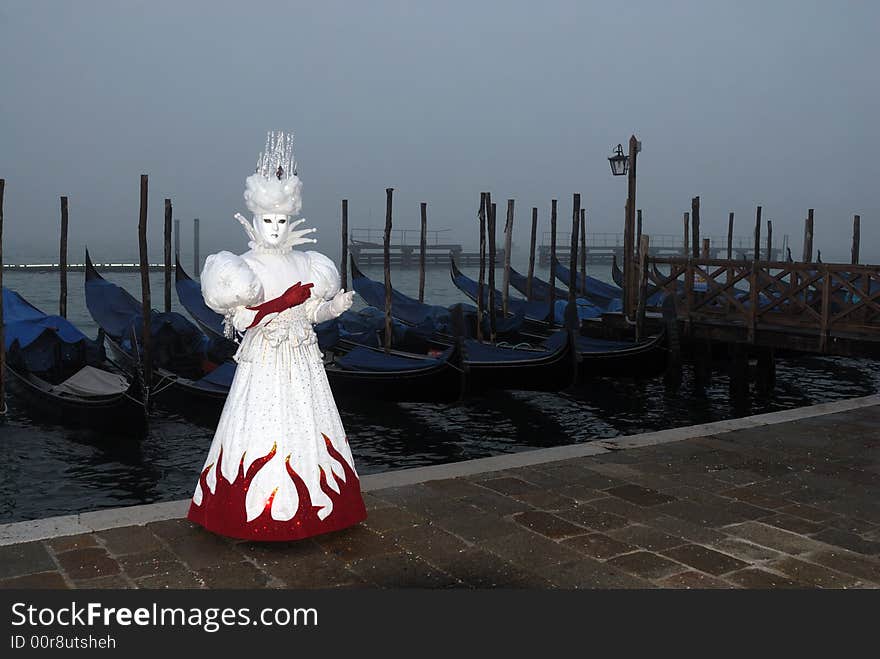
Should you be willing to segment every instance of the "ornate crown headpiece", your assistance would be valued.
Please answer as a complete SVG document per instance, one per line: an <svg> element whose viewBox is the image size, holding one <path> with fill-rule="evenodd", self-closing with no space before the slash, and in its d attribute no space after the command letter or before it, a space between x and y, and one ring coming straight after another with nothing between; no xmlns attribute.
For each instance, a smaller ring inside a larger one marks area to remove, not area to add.
<svg viewBox="0 0 880 659"><path fill-rule="evenodd" d="M256 215L274 213L290 215L298 215L302 206L301 195L302 183L297 175L297 165L293 152L293 134L280 131L269 131L264 150L258 157L255 173L247 178L244 196L248 209Z"/></svg>

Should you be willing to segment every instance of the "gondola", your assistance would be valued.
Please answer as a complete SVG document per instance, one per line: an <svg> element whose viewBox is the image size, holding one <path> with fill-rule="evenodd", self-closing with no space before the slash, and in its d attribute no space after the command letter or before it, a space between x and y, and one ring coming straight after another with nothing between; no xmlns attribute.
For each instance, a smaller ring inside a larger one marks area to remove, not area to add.
<svg viewBox="0 0 880 659"><path fill-rule="evenodd" d="M107 361L101 341L92 341L63 317L46 314L31 304L16 292L2 288L6 353L6 371L11 392L41 421L46 420L79 427L110 428L138 433L143 430L145 417L138 382L117 369Z"/></svg>
<svg viewBox="0 0 880 659"><path fill-rule="evenodd" d="M465 335L474 338L476 331L476 308L467 304L453 305L447 308L437 305L426 304L404 294L392 287L391 296L391 312L393 317L413 329L422 336L435 338L439 341L448 343L456 332L453 327L453 318L456 306L460 307L464 326L462 329ZM352 277L352 287L367 304L378 309L385 309L385 283L376 282L365 275L359 268L352 256L350 262ZM519 312L506 317L496 319L496 335L501 338L516 340L518 332L522 329L525 319L524 312ZM488 334L488 318L482 320L484 334Z"/></svg>
<svg viewBox="0 0 880 659"><path fill-rule="evenodd" d="M579 359L579 380L597 377L649 377L662 373L666 365L667 353L665 334L662 332L641 342L619 341L583 336L576 336L576 347Z"/></svg>
<svg viewBox="0 0 880 659"><path fill-rule="evenodd" d="M529 301L544 302L549 302L550 286L548 283L533 274L530 294L528 288L528 278L511 267L509 279L511 286L520 293ZM560 288L553 286L555 299L567 299L568 292Z"/></svg>
<svg viewBox="0 0 880 659"><path fill-rule="evenodd" d="M218 417L228 390L224 376L235 369L231 359L235 345L224 339L210 338L178 312L163 313L152 310L150 331L153 355L152 368L153 377L148 389L150 403L181 413L193 419L210 422ZM139 352L141 348L143 325L141 303L121 287L106 280L96 271L87 250L85 273L85 290L87 307L91 315L103 332L112 360L124 371L141 377Z"/></svg>
<svg viewBox="0 0 880 659"><path fill-rule="evenodd" d="M622 291L619 287L590 276L583 277L583 273L576 273L575 284L576 295L587 299L606 311L611 312L619 312L622 308ZM568 286L570 281L571 271L566 267L554 256L556 278ZM584 278L587 281L584 287Z"/></svg>

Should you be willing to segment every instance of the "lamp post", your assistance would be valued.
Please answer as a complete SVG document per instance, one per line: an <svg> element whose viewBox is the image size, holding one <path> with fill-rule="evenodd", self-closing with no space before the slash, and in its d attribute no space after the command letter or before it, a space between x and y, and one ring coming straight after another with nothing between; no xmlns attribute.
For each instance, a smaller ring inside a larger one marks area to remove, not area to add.
<svg viewBox="0 0 880 659"><path fill-rule="evenodd" d="M629 155L624 155L622 145L618 144L612 155L608 158L613 176L627 175L628 187L625 218L623 268L624 276L623 299L623 307L625 315L630 318L634 315L635 293L634 253L636 202L636 171L637 155L641 150L641 142L632 134L628 146Z"/></svg>

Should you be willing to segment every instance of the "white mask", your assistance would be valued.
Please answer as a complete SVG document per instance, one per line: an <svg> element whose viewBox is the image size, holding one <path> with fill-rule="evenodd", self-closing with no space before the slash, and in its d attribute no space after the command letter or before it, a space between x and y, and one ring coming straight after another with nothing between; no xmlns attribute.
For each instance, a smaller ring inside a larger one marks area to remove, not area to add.
<svg viewBox="0 0 880 659"><path fill-rule="evenodd" d="M265 213L267 214L256 215L254 223L261 243L267 246L273 247L277 247L286 243L291 227L290 218L284 214L279 214Z"/></svg>

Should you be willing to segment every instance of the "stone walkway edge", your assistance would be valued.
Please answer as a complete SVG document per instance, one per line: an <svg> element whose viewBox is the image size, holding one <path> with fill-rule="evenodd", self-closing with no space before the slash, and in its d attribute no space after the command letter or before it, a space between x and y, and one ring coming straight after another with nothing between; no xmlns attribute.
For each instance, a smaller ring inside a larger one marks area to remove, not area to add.
<svg viewBox="0 0 880 659"><path fill-rule="evenodd" d="M362 490L366 492L388 488L504 470L617 451L684 440L848 411L880 404L880 394L710 423L542 449L531 450L466 461L365 475L361 479ZM0 546L47 539L186 517L190 499L94 511L68 515L9 523L0 525Z"/></svg>

